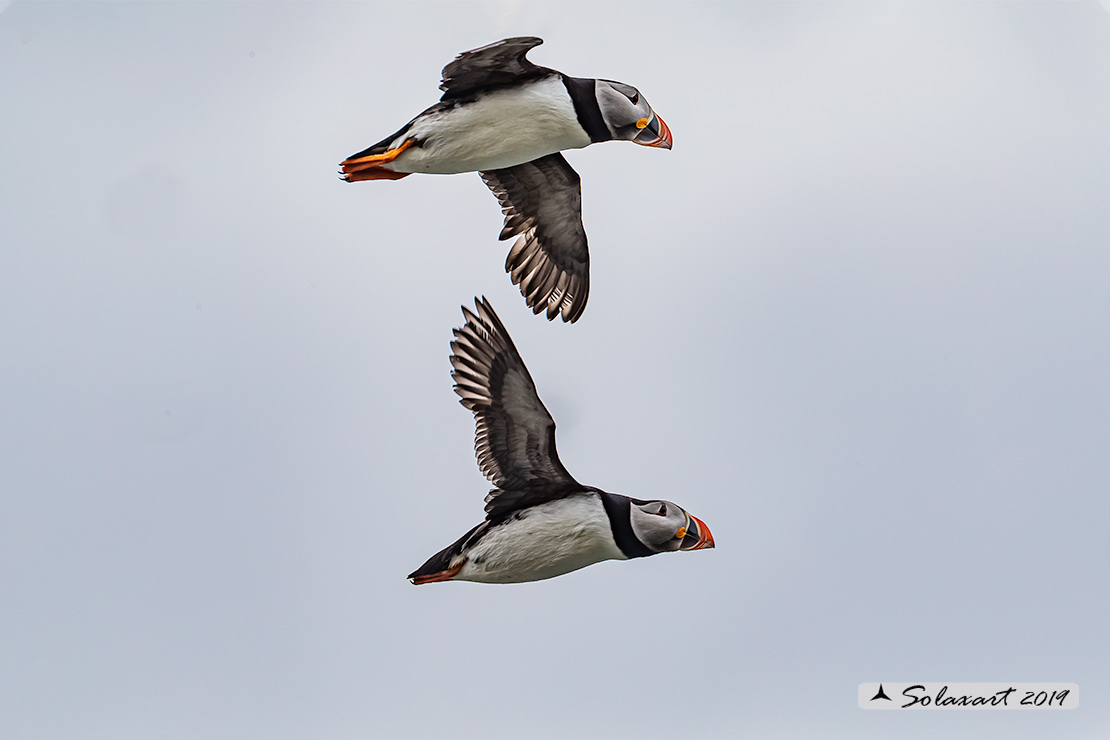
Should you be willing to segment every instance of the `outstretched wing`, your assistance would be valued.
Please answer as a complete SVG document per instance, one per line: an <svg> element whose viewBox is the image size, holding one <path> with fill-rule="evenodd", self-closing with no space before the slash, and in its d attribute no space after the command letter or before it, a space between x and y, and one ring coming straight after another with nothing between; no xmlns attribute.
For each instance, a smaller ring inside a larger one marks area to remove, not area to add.
<svg viewBox="0 0 1110 740"><path fill-rule="evenodd" d="M456 393L461 397L461 403L474 413L476 421L475 450L480 470L497 487L486 498L486 511L490 517L557 498L582 488L560 463L555 446L555 423L538 396L533 381L505 328L489 303L483 298L475 300L476 314L463 306L465 325L454 330L451 360Z"/></svg>
<svg viewBox="0 0 1110 740"><path fill-rule="evenodd" d="M480 172L481 177L500 202L506 222L499 238L503 240L519 234L506 259L506 271L510 273L514 284L518 284L528 306L537 314L545 310L550 321L560 314L564 321L575 322L585 310L589 288L589 259L587 239L582 222L580 177L559 152L512 167Z"/></svg>
<svg viewBox="0 0 1110 740"><path fill-rule="evenodd" d="M512 84L522 80L542 77L553 72L526 60L528 50L543 43L542 39L535 37L513 37L462 53L443 69L440 89L444 91L441 101L464 97L480 90Z"/></svg>

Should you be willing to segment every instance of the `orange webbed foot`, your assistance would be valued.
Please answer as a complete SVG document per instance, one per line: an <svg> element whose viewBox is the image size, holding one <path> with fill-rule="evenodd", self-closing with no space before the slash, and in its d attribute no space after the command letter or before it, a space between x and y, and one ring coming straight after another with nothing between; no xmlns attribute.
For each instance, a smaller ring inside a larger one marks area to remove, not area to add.
<svg viewBox="0 0 1110 740"><path fill-rule="evenodd" d="M394 180L403 178L409 174L386 169L382 166L393 161L414 143L414 139L407 139L399 146L379 154L348 158L340 163L344 180L351 182L365 180L385 179Z"/></svg>
<svg viewBox="0 0 1110 740"><path fill-rule="evenodd" d="M466 561L464 558L458 565L433 574L417 576L411 579L414 585L419 585L429 583L447 581L453 579L461 570Z"/></svg>

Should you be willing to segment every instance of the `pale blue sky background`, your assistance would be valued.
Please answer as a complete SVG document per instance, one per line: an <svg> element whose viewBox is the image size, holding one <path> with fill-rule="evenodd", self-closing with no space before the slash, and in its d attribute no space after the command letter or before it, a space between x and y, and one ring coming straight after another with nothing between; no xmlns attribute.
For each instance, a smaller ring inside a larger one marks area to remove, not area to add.
<svg viewBox="0 0 1110 740"><path fill-rule="evenodd" d="M1100 3L567 4L491 2L442 4L12 3L0 15L0 737L30 739L638 738L1106 738L1110 732L1110 505L1110 12ZM523 33L547 39L531 58L573 75L607 77L637 85L674 131L673 152L612 143L567 154L581 176L593 262L590 305L574 327L533 318L504 272L499 207L475 174L344 185L335 163L385 136L438 98L439 69L459 51ZM450 388L448 339L473 295L488 295L507 324L559 426L560 457L580 481L637 497L674 499L711 525L718 549L602 565L546 582L504 588L461 583L413 588L403 577L478 521L487 486L472 460L473 422ZM1081 709L1054 713L873 713L856 708L856 684L870 680L1077 682Z"/></svg>

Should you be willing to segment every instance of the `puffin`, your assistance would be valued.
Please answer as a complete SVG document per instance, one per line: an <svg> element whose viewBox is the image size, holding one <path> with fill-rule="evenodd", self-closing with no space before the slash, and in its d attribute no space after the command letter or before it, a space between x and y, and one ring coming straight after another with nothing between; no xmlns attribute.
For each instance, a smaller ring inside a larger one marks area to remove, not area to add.
<svg viewBox="0 0 1110 740"><path fill-rule="evenodd" d="M605 560L627 560L667 552L714 548L714 538L704 522L670 501L637 499L580 484L567 472L556 452L554 420L540 399L531 376L493 306L484 298L476 298L474 312L463 306L464 326L453 330L451 362L455 390L464 406L473 412L476 421L475 452L480 469L494 487L485 498L486 518L407 577L414 585L455 580L488 583L522 583L553 578Z"/></svg>
<svg viewBox="0 0 1110 740"><path fill-rule="evenodd" d="M580 178L559 152L611 140L627 140L644 146L671 149L671 131L634 86L611 80L573 77L532 63L525 57L528 51L544 42L538 37L513 37L460 54L442 70L441 99L386 138L339 163L344 181L396 180L414 173L448 174L477 171L498 200L505 219L499 240L518 237L509 252L505 267L533 312L573 323L583 314L589 293L589 258L587 240L582 222Z"/></svg>

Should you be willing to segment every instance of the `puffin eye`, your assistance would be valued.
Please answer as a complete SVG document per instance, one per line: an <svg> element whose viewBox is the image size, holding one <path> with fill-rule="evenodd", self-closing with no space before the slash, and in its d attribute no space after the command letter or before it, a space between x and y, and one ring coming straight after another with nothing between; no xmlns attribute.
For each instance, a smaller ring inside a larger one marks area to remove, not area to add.
<svg viewBox="0 0 1110 740"><path fill-rule="evenodd" d="M635 87L623 83L607 80L603 80L611 87L627 97L632 105L637 105L640 100L640 93Z"/></svg>
<svg viewBox="0 0 1110 740"><path fill-rule="evenodd" d="M667 508L665 504L661 504L659 511L658 509L657 515L665 517L667 514Z"/></svg>

